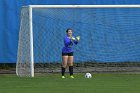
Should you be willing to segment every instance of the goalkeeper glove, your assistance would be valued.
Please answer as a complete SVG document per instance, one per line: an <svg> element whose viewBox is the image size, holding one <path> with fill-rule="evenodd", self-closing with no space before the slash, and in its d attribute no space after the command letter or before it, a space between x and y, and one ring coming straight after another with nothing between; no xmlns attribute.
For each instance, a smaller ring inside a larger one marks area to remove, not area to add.
<svg viewBox="0 0 140 93"><path fill-rule="evenodd" d="M80 36L77 36L76 39L78 42L80 40Z"/></svg>
<svg viewBox="0 0 140 93"><path fill-rule="evenodd" d="M73 42L75 39L74 37L71 38Z"/></svg>

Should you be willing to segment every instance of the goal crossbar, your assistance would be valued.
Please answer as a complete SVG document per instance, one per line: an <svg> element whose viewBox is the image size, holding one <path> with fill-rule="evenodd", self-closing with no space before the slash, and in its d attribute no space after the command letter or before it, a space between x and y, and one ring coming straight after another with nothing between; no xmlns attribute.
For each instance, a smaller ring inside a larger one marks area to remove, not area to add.
<svg viewBox="0 0 140 93"><path fill-rule="evenodd" d="M140 8L140 5L29 5L29 7L34 8Z"/></svg>

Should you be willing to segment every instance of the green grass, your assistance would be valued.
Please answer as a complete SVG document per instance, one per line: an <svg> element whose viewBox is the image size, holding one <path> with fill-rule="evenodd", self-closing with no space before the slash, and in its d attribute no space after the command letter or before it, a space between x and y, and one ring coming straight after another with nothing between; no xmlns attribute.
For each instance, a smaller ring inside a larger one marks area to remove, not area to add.
<svg viewBox="0 0 140 93"><path fill-rule="evenodd" d="M17 77L14 75L7 75L1 74L0 77L0 93L140 93L140 74L95 74L92 79L86 79L83 74L75 74L75 79L70 79L69 76L65 76L68 78L64 79L61 79L59 74L50 74L41 76L37 76L34 78L21 78Z"/></svg>

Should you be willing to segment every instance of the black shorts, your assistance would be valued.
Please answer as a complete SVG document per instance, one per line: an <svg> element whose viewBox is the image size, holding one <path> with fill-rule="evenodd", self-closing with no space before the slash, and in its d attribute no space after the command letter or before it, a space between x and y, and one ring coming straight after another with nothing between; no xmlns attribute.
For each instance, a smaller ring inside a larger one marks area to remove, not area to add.
<svg viewBox="0 0 140 93"><path fill-rule="evenodd" d="M73 52L69 52L71 53L62 53L62 56L73 56Z"/></svg>

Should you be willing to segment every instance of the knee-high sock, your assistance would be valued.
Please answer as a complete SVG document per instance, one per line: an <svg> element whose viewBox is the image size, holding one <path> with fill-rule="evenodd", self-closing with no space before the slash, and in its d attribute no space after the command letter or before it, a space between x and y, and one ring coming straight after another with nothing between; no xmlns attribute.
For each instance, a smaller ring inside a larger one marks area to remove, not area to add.
<svg viewBox="0 0 140 93"><path fill-rule="evenodd" d="M69 71L70 75L73 75L73 66L69 66Z"/></svg>
<svg viewBox="0 0 140 93"><path fill-rule="evenodd" d="M65 72L65 68L63 67L62 66L61 71L62 76L64 76Z"/></svg>

